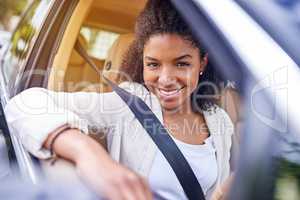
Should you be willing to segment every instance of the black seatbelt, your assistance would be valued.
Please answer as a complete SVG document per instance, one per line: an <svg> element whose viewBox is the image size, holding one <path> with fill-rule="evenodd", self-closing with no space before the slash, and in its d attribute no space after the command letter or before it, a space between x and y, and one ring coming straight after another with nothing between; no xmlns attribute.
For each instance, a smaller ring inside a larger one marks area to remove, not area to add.
<svg viewBox="0 0 300 200"><path fill-rule="evenodd" d="M197 179L192 169L182 153L159 120L144 101L137 96L134 95L119 87L114 83L102 75L102 73L98 69L95 63L89 57L84 49L81 45L77 39L75 46L76 51L83 57L112 88L121 98L128 106L154 142L166 159L175 173L185 193L189 200L205 200L204 194L200 184Z"/></svg>

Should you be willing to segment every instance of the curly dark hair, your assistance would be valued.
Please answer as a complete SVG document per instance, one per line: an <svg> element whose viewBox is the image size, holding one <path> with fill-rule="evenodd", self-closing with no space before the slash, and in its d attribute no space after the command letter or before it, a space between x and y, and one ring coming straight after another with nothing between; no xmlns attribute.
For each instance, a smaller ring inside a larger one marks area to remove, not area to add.
<svg viewBox="0 0 300 200"><path fill-rule="evenodd" d="M143 52L144 46L151 36L159 34L176 34L181 36L186 40L190 42L193 46L199 49L200 60L206 55L205 50L201 47L199 43L188 26L169 0L148 0L148 1L144 9L137 18L135 29L135 38L128 50L125 54L121 66L121 72L129 75L132 81L144 84L143 75ZM198 88L193 93L191 97L193 110L200 112L203 110L207 110L216 104L215 91L211 86L200 84L206 82L213 83L217 86L220 79L212 66L208 65L203 73L199 78Z"/></svg>

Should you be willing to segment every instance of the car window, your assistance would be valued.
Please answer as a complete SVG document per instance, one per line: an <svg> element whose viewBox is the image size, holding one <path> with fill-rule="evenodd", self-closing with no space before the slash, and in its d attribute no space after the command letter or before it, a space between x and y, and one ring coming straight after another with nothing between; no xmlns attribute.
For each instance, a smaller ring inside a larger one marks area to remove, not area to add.
<svg viewBox="0 0 300 200"><path fill-rule="evenodd" d="M82 27L81 32L82 36L83 35L87 42L87 46L88 54L93 57L103 60L107 58L108 52L110 48L116 39L118 38L119 34L115 32L99 29L92 28L88 27Z"/></svg>
<svg viewBox="0 0 300 200"><path fill-rule="evenodd" d="M0 30L9 32L13 31L22 17L22 14L25 9L31 4L33 0L1 0L0 3Z"/></svg>
<svg viewBox="0 0 300 200"><path fill-rule="evenodd" d="M10 43L6 52L4 55L4 60L3 64L1 68L3 75L5 83L8 84L14 76L14 79L16 75L19 70L22 70L22 68L26 62L26 59L30 52L35 40L37 39L38 34L41 29L41 25L48 13L50 6L53 1L49 0L43 0L45 1L38 0L34 0L30 5L27 10L22 19L15 30L11 38Z"/></svg>

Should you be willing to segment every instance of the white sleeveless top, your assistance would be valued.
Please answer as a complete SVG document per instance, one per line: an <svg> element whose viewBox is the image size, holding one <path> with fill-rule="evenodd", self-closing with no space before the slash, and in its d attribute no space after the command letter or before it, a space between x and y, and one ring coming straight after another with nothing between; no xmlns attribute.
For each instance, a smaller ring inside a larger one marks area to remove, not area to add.
<svg viewBox="0 0 300 200"><path fill-rule="evenodd" d="M212 137L208 137L203 145L193 145L185 143L176 139L172 137L175 142L185 157L191 167L197 178L200 184L205 195L209 189L213 186L217 178L217 162L215 154L215 150L213 146L211 141ZM156 200L161 199L183 200L187 200L187 198L182 187L179 182L174 172L165 158L162 153L158 151L155 157L149 176L149 183L151 188L155 195L154 196Z"/></svg>

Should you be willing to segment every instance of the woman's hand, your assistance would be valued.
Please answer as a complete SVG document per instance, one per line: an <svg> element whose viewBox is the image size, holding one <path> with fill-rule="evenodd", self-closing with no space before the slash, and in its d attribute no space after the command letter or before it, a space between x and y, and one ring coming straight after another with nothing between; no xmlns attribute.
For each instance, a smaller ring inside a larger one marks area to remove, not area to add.
<svg viewBox="0 0 300 200"><path fill-rule="evenodd" d="M119 164L111 158L101 145L88 136L83 134L78 130L74 129L70 129L63 132L56 139L55 136L61 128L51 133L44 145L46 148L50 148L52 142L53 144L53 149L55 153L61 157L74 163L77 171L82 180L100 196L110 200L148 200L152 199L152 195L146 181L135 173L123 166Z"/></svg>
<svg viewBox="0 0 300 200"><path fill-rule="evenodd" d="M152 199L152 195L146 182L144 179L125 167L112 160L108 160L104 162L96 158L91 159L87 158L83 160L78 162L77 169L79 174L84 180L87 184L91 186L101 197L105 197L112 200L119 200L123 199L130 200L148 200Z"/></svg>
<svg viewBox="0 0 300 200"><path fill-rule="evenodd" d="M230 189L231 183L232 183L234 174L231 174L225 181L225 182L216 188L212 195L212 196L210 200L225 200L227 196Z"/></svg>

